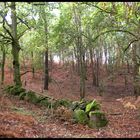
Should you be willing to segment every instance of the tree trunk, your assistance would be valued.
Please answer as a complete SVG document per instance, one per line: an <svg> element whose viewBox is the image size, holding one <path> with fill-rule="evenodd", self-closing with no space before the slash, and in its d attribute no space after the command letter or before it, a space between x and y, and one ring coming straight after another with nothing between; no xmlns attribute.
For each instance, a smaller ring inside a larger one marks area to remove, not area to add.
<svg viewBox="0 0 140 140"><path fill-rule="evenodd" d="M84 58L83 60L84 56L84 52L85 53L83 48L82 35L81 37L82 32L81 23L81 17L80 12L81 8L80 10L80 5L76 6L73 6L74 16L74 20L76 28L76 29L79 34L76 38L75 41L75 43L77 47L77 58L79 58L80 68L80 97L82 100L85 96L85 69Z"/></svg>
<svg viewBox="0 0 140 140"><path fill-rule="evenodd" d="M51 51L49 56L50 58L50 71L52 71L53 65L53 57Z"/></svg>
<svg viewBox="0 0 140 140"><path fill-rule="evenodd" d="M11 15L12 23L11 27L13 39L12 40L12 50L13 60L13 64L14 74L13 72L14 81L15 85L17 85L21 86L22 84L20 74L20 70L19 55L20 47L18 42L17 35L17 22L16 11L16 7L15 2L11 2Z"/></svg>
<svg viewBox="0 0 140 140"><path fill-rule="evenodd" d="M106 72L108 72L108 68L107 59L108 61L107 54L108 56L107 51L107 46L104 46L104 50L105 58L105 64ZM107 45L107 44L106 43L106 45Z"/></svg>
<svg viewBox="0 0 140 140"><path fill-rule="evenodd" d="M139 71L139 65L137 61L137 53L138 49L137 46L138 48L137 44L134 44L133 47L133 51L132 49L133 53L133 62L134 66L133 71L133 75L134 83L133 81L134 85L134 94L137 98L140 94L140 87L139 82L140 84Z"/></svg>
<svg viewBox="0 0 140 140"><path fill-rule="evenodd" d="M44 27L45 37L45 42L46 46L45 57L44 72L45 77L44 78L44 90L48 90L48 87L49 83L48 85L49 81L49 76L48 61L48 23L45 13L46 13L45 8L44 6L42 9L42 15L44 23ZM45 6L48 7L48 3L46 1L45 5L46 4Z"/></svg>
<svg viewBox="0 0 140 140"><path fill-rule="evenodd" d="M97 55L96 64L96 86L99 87L99 59Z"/></svg>
<svg viewBox="0 0 140 140"><path fill-rule="evenodd" d="M2 75L1 76L1 83L3 86L4 80L4 75L5 77L4 72L5 64L6 52L4 46L1 47L2 53L2 58L1 71Z"/></svg>
<svg viewBox="0 0 140 140"><path fill-rule="evenodd" d="M48 90L48 84L49 78L48 65L48 48L45 52L45 73L44 86L44 90Z"/></svg>
<svg viewBox="0 0 140 140"><path fill-rule="evenodd" d="M18 49L14 43L12 44L12 48L13 62L13 66L14 74L13 72L14 81L15 85L17 85L21 86L22 85L21 81L20 70L19 55L19 50L20 52L19 47Z"/></svg>
<svg viewBox="0 0 140 140"><path fill-rule="evenodd" d="M92 75L92 85L95 86L96 86L96 78L94 70L93 54L92 49L93 48L89 48L90 56L91 63Z"/></svg>
<svg viewBox="0 0 140 140"><path fill-rule="evenodd" d="M32 73L33 79L35 77L35 73L34 62L34 54L32 50L31 54L32 60Z"/></svg>
<svg viewBox="0 0 140 140"><path fill-rule="evenodd" d="M85 96L85 67L83 59L83 55L82 51L83 51L81 47L81 45L79 46L80 56L80 97L82 100Z"/></svg>
<svg viewBox="0 0 140 140"><path fill-rule="evenodd" d="M75 68L74 55L74 51L72 54L72 72L74 72Z"/></svg>
<svg viewBox="0 0 140 140"><path fill-rule="evenodd" d="M80 63L78 50L75 46L74 48L74 52L76 60L76 71L79 76L80 76ZM78 45L76 42L76 47ZM77 43L77 40L76 41Z"/></svg>

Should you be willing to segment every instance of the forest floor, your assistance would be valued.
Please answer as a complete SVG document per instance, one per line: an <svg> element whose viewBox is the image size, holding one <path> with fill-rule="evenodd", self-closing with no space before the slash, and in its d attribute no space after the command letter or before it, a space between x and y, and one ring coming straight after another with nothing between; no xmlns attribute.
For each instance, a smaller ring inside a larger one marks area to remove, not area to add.
<svg viewBox="0 0 140 140"><path fill-rule="evenodd" d="M44 107L30 103L24 100L19 100L17 97L6 94L5 95L1 89L0 93L0 137L15 137L22 138L20 137L29 138L36 137L43 138L41 137L52 138L140 138L140 108L139 97L137 101L134 96L132 96L133 89L132 88L131 78L130 77L126 89L124 82L124 77L121 75L117 75L113 82L111 80L107 80L104 85L104 91L101 97L98 93L98 90L92 86L92 82L90 76L87 76L88 80L86 80L86 99L96 99L101 105L102 110L104 111L109 122L107 126L99 129L92 129L87 126L84 126L80 124L76 124L69 121L64 120L47 115L48 110ZM60 67L55 64L50 74L53 79L49 86L49 91L47 92L42 90L43 86L42 75L40 74L35 74L35 78L32 78L32 74L28 73L22 77L23 82L27 79L25 89L31 89L34 91L51 96L55 98L63 98L73 100L79 100L79 77L72 74L69 70L64 67ZM12 78L10 71L6 70L5 84L11 84ZM90 72L87 73L90 75Z"/></svg>

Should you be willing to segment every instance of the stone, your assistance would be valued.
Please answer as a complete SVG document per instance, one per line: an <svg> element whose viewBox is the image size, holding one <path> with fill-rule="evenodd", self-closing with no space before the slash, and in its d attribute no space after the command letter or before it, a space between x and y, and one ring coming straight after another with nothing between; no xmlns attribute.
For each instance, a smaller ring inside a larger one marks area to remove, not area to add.
<svg viewBox="0 0 140 140"><path fill-rule="evenodd" d="M96 128L103 127L107 125L108 121L106 118L104 113L100 111L91 111L89 114L89 119L90 117L88 124L89 127L92 128Z"/></svg>
<svg viewBox="0 0 140 140"><path fill-rule="evenodd" d="M74 116L73 117L76 121L77 122L81 124L87 124L88 122L88 117L86 113L82 110L80 109L76 109L78 110L74 110L74 115L73 113Z"/></svg>

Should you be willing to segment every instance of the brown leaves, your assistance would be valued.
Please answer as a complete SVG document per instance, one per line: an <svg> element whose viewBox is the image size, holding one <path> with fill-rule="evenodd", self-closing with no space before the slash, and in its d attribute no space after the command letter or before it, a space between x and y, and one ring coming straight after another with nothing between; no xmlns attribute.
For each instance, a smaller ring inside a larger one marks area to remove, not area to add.
<svg viewBox="0 0 140 140"><path fill-rule="evenodd" d="M6 112L0 112L0 119L1 117L0 122L1 126L0 127L0 133L1 137L16 137L20 138L25 137L39 137L38 134L39 133L41 132L36 129L40 126L39 125L32 116L27 116L19 114L12 112L8 112L4 111Z"/></svg>

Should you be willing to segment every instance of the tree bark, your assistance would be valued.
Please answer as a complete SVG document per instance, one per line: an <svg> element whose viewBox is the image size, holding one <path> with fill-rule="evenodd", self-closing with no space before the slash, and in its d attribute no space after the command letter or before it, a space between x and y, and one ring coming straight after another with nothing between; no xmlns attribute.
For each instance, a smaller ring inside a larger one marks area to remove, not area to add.
<svg viewBox="0 0 140 140"><path fill-rule="evenodd" d="M6 52L4 46L1 47L2 53L2 58L1 71L2 75L1 76L1 83L3 86L4 80L4 75L5 77L4 72L5 64Z"/></svg>
<svg viewBox="0 0 140 140"><path fill-rule="evenodd" d="M140 87L139 82L140 84L139 71L139 65L137 61L137 54L138 48L137 44L134 44L132 50L133 48L132 52L133 50L133 66L134 64L133 73L133 78L134 82L133 80L134 86L134 94L137 98L140 94Z"/></svg>
<svg viewBox="0 0 140 140"><path fill-rule="evenodd" d="M48 64L48 49L46 49L45 54L45 73L44 86L44 90L48 90L48 85L49 77Z"/></svg>
<svg viewBox="0 0 140 140"><path fill-rule="evenodd" d="M42 7L42 13L44 24L45 39L46 48L45 46L46 50L45 51L45 56L44 71L44 90L48 90L49 82L49 76L48 61L48 23L46 17L46 16L45 12L46 14L45 7ZM44 5L48 7L48 3L44 3L47 5Z"/></svg>
<svg viewBox="0 0 140 140"><path fill-rule="evenodd" d="M92 75L92 85L95 86L96 86L96 78L94 68L93 55L92 48L89 48L90 56L91 63Z"/></svg>
<svg viewBox="0 0 140 140"><path fill-rule="evenodd" d="M35 74L34 61L34 54L32 50L31 54L32 60L32 74L33 78L35 78Z"/></svg>
<svg viewBox="0 0 140 140"><path fill-rule="evenodd" d="M75 43L77 47L77 58L79 58L80 70L80 97L82 100L85 96L85 65L83 57L84 59L84 52L85 54L83 47L82 36L80 35L82 35L81 20L80 10L81 10L79 5L77 6L73 6L74 16L74 20L76 28L76 31L80 34L78 35L77 36L75 40Z"/></svg>
<svg viewBox="0 0 140 140"><path fill-rule="evenodd" d="M16 6L15 2L11 2L11 15L12 23L11 27L13 39L12 40L12 50L13 60L13 64L14 74L13 72L14 81L15 85L17 85L21 86L22 84L20 74L20 70L19 55L20 48L19 43L17 37L17 21L16 10Z"/></svg>

